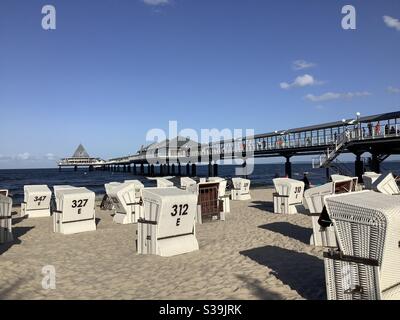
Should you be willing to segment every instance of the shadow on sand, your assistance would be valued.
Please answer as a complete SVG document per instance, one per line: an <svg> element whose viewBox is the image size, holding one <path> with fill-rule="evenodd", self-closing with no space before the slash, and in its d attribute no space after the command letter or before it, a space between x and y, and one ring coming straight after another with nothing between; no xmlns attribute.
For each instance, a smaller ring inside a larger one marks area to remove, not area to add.
<svg viewBox="0 0 400 320"><path fill-rule="evenodd" d="M322 260L314 256L274 246L267 246L239 252L239 253L272 270L272 274L277 278L294 290L305 299L315 300L326 299L325 284L324 265Z"/></svg>
<svg viewBox="0 0 400 320"><path fill-rule="evenodd" d="M252 201L250 205L250 207L259 209L263 211L269 211L266 213L273 213L274 211L274 207L273 202L269 201Z"/></svg>
<svg viewBox="0 0 400 320"><path fill-rule="evenodd" d="M246 287L259 299L264 300L282 300L282 296L279 294L268 290L262 287L261 282L260 280L251 278L244 275L236 275L236 277L244 283L245 283Z"/></svg>
<svg viewBox="0 0 400 320"><path fill-rule="evenodd" d="M22 243L22 242L19 238L35 227L13 227L12 230L14 240L13 241L2 244L0 244L0 255L7 251L9 249L14 245L17 245Z"/></svg>
<svg viewBox="0 0 400 320"><path fill-rule="evenodd" d="M302 242L308 245L310 242L310 238L312 234L312 229L303 227L287 222L276 222L260 226L258 227L264 229L279 233L290 238L292 238Z"/></svg>

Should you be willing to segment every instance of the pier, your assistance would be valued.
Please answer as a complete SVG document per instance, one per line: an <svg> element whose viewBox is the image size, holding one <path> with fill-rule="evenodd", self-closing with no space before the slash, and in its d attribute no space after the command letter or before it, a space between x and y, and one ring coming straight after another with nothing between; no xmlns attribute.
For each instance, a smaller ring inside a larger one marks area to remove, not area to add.
<svg viewBox="0 0 400 320"><path fill-rule="evenodd" d="M288 177L292 177L292 159L297 156L315 156L312 160L313 168L326 168L328 178L331 169L343 173L349 170L337 159L340 154L350 153L355 155L354 171L360 179L366 168L371 171L380 172L380 164L391 155L400 154L400 111L363 117L358 114L355 118L299 128L282 130L233 140L225 140L207 144L201 144L186 138L176 137L177 141L169 140L140 149L136 154L102 161L97 163L105 170L131 172L135 174L150 176L176 175L195 176L197 165L202 163L208 165L208 176L218 176L218 160L242 159L242 166L246 168L246 160L250 158L262 158L281 157L285 158L285 173ZM76 157L67 161L77 166ZM362 157L366 152L372 156L367 159ZM205 163L204 159L209 159Z"/></svg>

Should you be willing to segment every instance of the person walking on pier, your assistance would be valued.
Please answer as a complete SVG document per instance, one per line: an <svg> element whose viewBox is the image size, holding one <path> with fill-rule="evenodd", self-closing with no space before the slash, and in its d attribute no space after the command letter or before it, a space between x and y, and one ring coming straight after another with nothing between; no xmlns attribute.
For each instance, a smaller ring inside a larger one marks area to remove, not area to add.
<svg viewBox="0 0 400 320"><path fill-rule="evenodd" d="M305 185L305 190L309 189L310 188L310 184L309 180L307 176L307 172L304 172L303 181Z"/></svg>
<svg viewBox="0 0 400 320"><path fill-rule="evenodd" d="M370 121L367 126L368 126L368 133L370 137L373 135L372 123Z"/></svg>
<svg viewBox="0 0 400 320"><path fill-rule="evenodd" d="M375 127L375 135L378 136L380 135L381 131L381 126L379 120Z"/></svg>

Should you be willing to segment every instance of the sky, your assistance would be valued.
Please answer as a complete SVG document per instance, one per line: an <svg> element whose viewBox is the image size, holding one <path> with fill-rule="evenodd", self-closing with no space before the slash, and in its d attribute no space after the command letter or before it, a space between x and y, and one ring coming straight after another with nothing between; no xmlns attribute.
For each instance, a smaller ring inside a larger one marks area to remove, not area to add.
<svg viewBox="0 0 400 320"><path fill-rule="evenodd" d="M106 159L135 153L146 141L146 134L152 129L159 128L167 130L169 121L178 121L178 129L191 128L199 132L203 129L254 129L256 134L351 118L359 111L363 116L400 110L400 0L350 0L344 1L300 0L84 0L48 0L44 1L0 0L0 160L0 169L54 167L57 159L71 155L81 142L90 155ZM356 30L342 29L342 7L349 4L356 8ZM56 30L42 29L43 5L53 5L56 10Z"/></svg>

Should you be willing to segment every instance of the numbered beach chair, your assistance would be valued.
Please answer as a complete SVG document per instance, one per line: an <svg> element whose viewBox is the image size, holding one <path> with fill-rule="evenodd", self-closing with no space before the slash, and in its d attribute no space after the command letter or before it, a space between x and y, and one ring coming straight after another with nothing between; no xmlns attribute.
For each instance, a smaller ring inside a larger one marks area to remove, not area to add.
<svg viewBox="0 0 400 320"><path fill-rule="evenodd" d="M12 224L12 199L9 197L0 194L0 244L2 244L13 241Z"/></svg>
<svg viewBox="0 0 400 320"><path fill-rule="evenodd" d="M173 182L170 181L164 178L158 178L156 179L157 183L157 188L163 188L170 187L174 187L174 186Z"/></svg>
<svg viewBox="0 0 400 320"><path fill-rule="evenodd" d="M210 182L217 182L219 183L219 187L218 196L220 201L222 201L222 206L223 204L222 210L225 214L230 212L230 195L226 192L227 186L227 180L223 178L217 177L209 177L208 180Z"/></svg>
<svg viewBox="0 0 400 320"><path fill-rule="evenodd" d="M397 197L371 191L358 192L331 196L325 198L326 209L334 226L338 241L339 249L324 253L324 259L327 294L329 300L379 300L400 299L400 250L399 246L400 240L400 206Z"/></svg>
<svg viewBox="0 0 400 320"><path fill-rule="evenodd" d="M247 179L241 178L232 178L233 190L232 188L231 195L231 199L234 200L240 200L244 201L247 200L251 200L250 189L250 185L251 181Z"/></svg>
<svg viewBox="0 0 400 320"><path fill-rule="evenodd" d="M348 193L353 191L355 187L355 179L351 177L347 177L347 179L342 178L338 179L332 178L336 182L331 182L320 186L308 189L304 193L304 200L307 205L312 222L313 233L310 239L310 245L326 247L337 247L337 241L333 226L325 210L324 197L336 194Z"/></svg>
<svg viewBox="0 0 400 320"><path fill-rule="evenodd" d="M30 218L34 218L49 217L51 214L51 210L50 206L52 193L51 192L47 185L25 185L24 188L24 202L21 203L21 211L20 216L23 217L27 216Z"/></svg>
<svg viewBox="0 0 400 320"><path fill-rule="evenodd" d="M181 189L186 190L191 186L195 185L198 183L195 180L188 177L181 177L180 180L180 185Z"/></svg>
<svg viewBox="0 0 400 320"><path fill-rule="evenodd" d="M109 191L108 195L112 202L114 207L115 213L113 220L115 223L122 224L127 224L136 223L138 219L141 215L142 207L142 184L137 184L134 182L126 182L112 187Z"/></svg>
<svg viewBox="0 0 400 320"><path fill-rule="evenodd" d="M382 175L374 172L365 172L362 176L363 182L364 184L364 188L368 190L373 190L373 185L376 180Z"/></svg>
<svg viewBox="0 0 400 320"><path fill-rule="evenodd" d="M298 213L298 207L302 206L304 190L305 186L304 182L292 179L286 178L277 178L273 180L276 192L273 195L274 208L274 212L278 214L293 214Z"/></svg>
<svg viewBox="0 0 400 320"><path fill-rule="evenodd" d="M167 257L191 252L199 249L198 243L195 234L195 219L197 204L197 199L196 195L177 188L147 188L143 190L144 214L138 221L137 240L137 250L138 254L153 254Z"/></svg>
<svg viewBox="0 0 400 320"><path fill-rule="evenodd" d="M53 231L64 234L71 234L89 231L96 231L95 214L95 193L85 188L65 188L63 189L58 189L56 199L57 210L53 211Z"/></svg>

